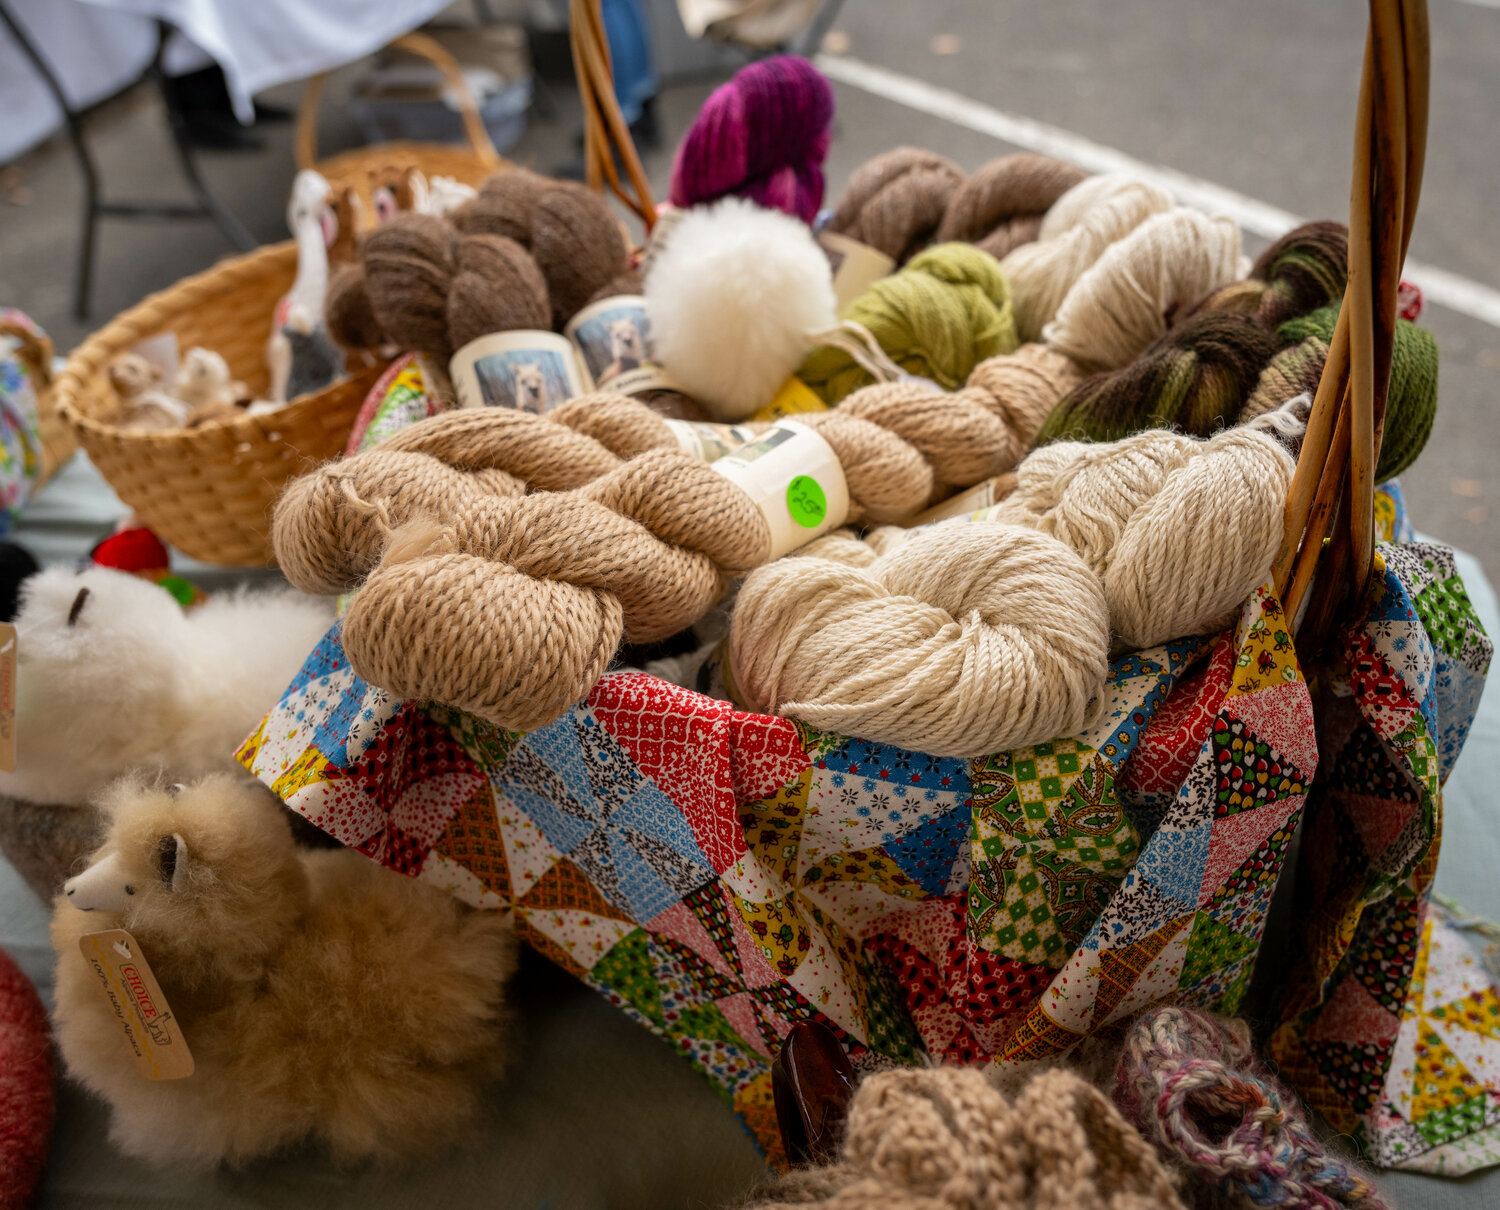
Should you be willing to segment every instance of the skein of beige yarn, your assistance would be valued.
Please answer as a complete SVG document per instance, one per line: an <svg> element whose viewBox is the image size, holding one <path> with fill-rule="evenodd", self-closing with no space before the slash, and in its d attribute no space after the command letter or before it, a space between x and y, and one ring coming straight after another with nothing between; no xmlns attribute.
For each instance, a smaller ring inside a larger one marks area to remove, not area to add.
<svg viewBox="0 0 1500 1210"><path fill-rule="evenodd" d="M1183 206L1152 216L1106 250L1077 280L1042 333L1043 340L1084 368L1093 371L1115 369L1125 365L1166 332L1171 315L1240 275L1240 234L1234 222Z"/></svg>
<svg viewBox="0 0 1500 1210"><path fill-rule="evenodd" d="M1043 217L1036 241L1011 250L1001 261L1001 270L1010 288L1019 338L1023 341L1038 341L1044 326L1051 320L1074 283L1099 259L1105 249L1131 232L1151 216L1171 209L1171 197L1155 186L1113 173L1087 178L1062 195Z"/></svg>
<svg viewBox="0 0 1500 1210"><path fill-rule="evenodd" d="M1072 1072L1060 1069L1039 1072L1010 1103L976 1069L939 1067L882 1071L864 1078L852 1098L840 1160L832 1165L796 1170L772 1183L753 1210L777 1210L820 1205L835 1210L1184 1210L1171 1178L1155 1152L1099 1090Z"/></svg>
<svg viewBox="0 0 1500 1210"><path fill-rule="evenodd" d="M1067 545L1101 578L1117 645L1124 649L1149 647L1176 638L1219 630L1233 622L1242 603L1266 578L1282 538L1284 506L1296 461L1273 433L1302 424L1277 411L1250 424L1226 430L1203 442L1168 430L1147 431L1113 443L1058 443L1038 449L1017 467L1017 487L1006 500L987 511L989 520L1034 527Z"/></svg>
<svg viewBox="0 0 1500 1210"><path fill-rule="evenodd" d="M736 683L749 709L791 717L821 729L940 755L971 758L1074 733L1084 725L1089 702L1102 690L1108 665L1109 613L1099 580L1067 546L1035 530L986 522L955 522L914 531L909 538L859 567L840 560L840 554L864 562L864 544L844 538L814 544L800 557L777 560L749 574L737 597L732 619L730 657Z"/></svg>

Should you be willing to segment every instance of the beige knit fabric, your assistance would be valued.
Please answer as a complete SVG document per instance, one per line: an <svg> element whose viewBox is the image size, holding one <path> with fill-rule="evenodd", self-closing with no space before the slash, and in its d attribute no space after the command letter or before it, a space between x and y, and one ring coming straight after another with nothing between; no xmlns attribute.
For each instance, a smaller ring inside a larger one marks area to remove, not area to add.
<svg viewBox="0 0 1500 1210"><path fill-rule="evenodd" d="M1011 1104L977 1070L958 1068L889 1070L866 1078L854 1093L841 1159L832 1166L795 1171L774 1183L753 1210L819 1205L835 1210L1183 1210L1172 1181L1150 1147L1099 1091L1071 1072L1056 1070L1039 1073Z"/></svg>

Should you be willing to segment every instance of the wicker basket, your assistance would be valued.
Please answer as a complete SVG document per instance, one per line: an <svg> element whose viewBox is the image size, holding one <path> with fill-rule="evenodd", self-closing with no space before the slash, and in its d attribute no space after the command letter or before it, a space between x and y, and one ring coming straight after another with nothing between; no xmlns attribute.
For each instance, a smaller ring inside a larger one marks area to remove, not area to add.
<svg viewBox="0 0 1500 1210"><path fill-rule="evenodd" d="M119 401L105 373L111 360L157 332L174 331L180 350L200 345L224 355L234 376L259 393L266 385L265 347L274 308L291 286L296 272L296 246L291 240L224 261L149 298L114 319L73 352L52 393L55 411L123 501L161 538L192 558L223 565L266 565L274 562L268 534L270 511L286 480L340 454L364 397L385 367L376 363L272 413L185 430L145 431L121 428L114 423ZM316 109L324 78L310 81L299 118L298 165L317 168L336 190L352 186L365 197L410 167L476 184L505 164L488 139L456 62L432 40L412 33L393 44L438 62L460 96L471 148L402 142L355 149L316 164Z"/></svg>
<svg viewBox="0 0 1500 1210"><path fill-rule="evenodd" d="M40 439L42 446L42 467L31 494L37 491L54 476L76 451L78 444L76 435L57 411L53 380L54 347L50 338L22 323L0 320L0 335L13 337L18 341L17 354L28 366L32 374L36 392Z"/></svg>

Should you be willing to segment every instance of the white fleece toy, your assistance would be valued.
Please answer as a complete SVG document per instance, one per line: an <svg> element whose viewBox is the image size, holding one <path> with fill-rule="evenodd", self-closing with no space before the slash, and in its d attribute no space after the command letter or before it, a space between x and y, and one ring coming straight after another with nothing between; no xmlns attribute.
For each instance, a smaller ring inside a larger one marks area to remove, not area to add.
<svg viewBox="0 0 1500 1210"><path fill-rule="evenodd" d="M290 591L224 593L187 612L163 588L126 573L98 567L79 572L53 567L24 581L19 615L16 699L17 747L16 771L0 774L0 793L33 802L77 805L88 801L119 776L138 769L182 779L236 767L232 754L276 702L334 618L331 602Z"/></svg>
<svg viewBox="0 0 1500 1210"><path fill-rule="evenodd" d="M741 421L768 403L817 342L815 336L836 325L836 307L831 265L806 225L790 216L735 197L689 211L671 229L646 276L644 290L655 354L677 383L719 421Z"/></svg>

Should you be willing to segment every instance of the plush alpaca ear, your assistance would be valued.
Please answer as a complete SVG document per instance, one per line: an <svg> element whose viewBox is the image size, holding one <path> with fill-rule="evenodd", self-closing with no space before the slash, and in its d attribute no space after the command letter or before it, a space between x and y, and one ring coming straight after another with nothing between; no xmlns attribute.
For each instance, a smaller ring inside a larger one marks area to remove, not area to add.
<svg viewBox="0 0 1500 1210"><path fill-rule="evenodd" d="M185 841L179 833L161 837L157 849L157 858L159 873L162 881L168 889L175 892L181 889L188 865L188 851Z"/></svg>

